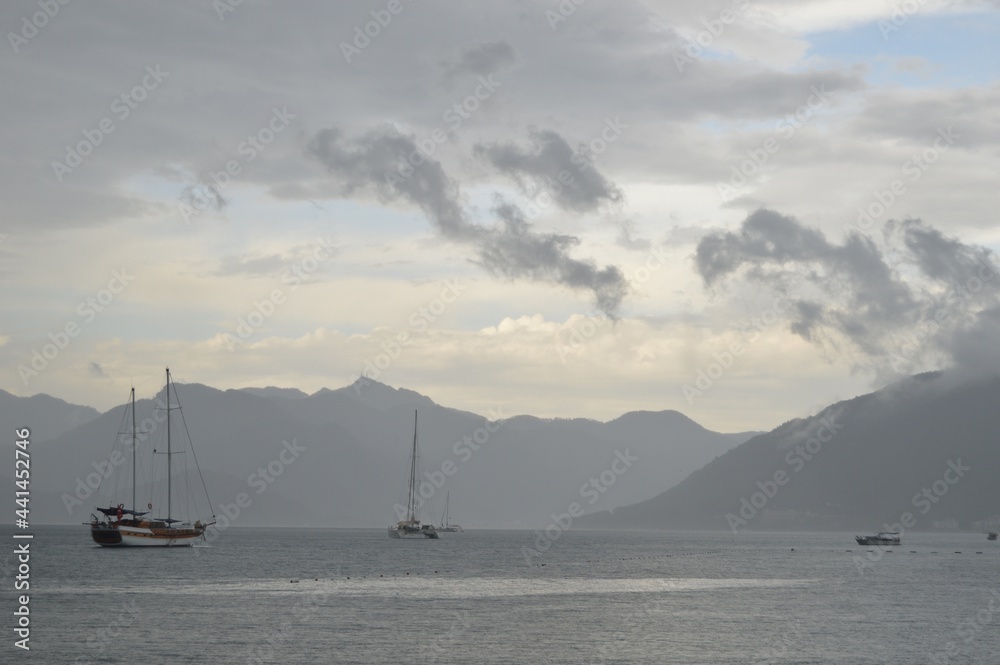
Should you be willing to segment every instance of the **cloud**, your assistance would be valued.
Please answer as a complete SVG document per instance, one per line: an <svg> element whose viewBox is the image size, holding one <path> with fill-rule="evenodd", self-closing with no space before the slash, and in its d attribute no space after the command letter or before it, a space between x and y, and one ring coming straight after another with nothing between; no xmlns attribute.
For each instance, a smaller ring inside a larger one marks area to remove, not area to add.
<svg viewBox="0 0 1000 665"><path fill-rule="evenodd" d="M552 130L532 130L529 135L533 145L525 149L513 143L478 144L473 150L476 155L489 161L494 168L512 178L527 195L532 195L542 188L550 190L556 202L564 209L577 212L587 212L595 209L602 203L620 203L623 198L621 190L597 170L582 152L575 152L561 135Z"/></svg>
<svg viewBox="0 0 1000 665"><path fill-rule="evenodd" d="M337 179L342 195L349 196L361 190L373 190L382 201L402 199L420 207L442 235L450 240L470 245L475 249L480 264L493 274L511 279L527 279L561 284L576 289L587 289L593 293L598 306L611 316L616 312L628 290L624 274L615 265L599 269L594 262L572 258L568 251L579 243L579 239L569 235L537 233L515 204L500 200L494 210L499 223L490 227L471 224L460 201L459 184L446 175L440 163L430 158L414 159L413 155L422 155L412 139L389 125L370 132L355 140L349 140L336 128L322 130L309 141L308 152L323 163ZM412 168L400 169L409 160L420 164Z"/></svg>
<svg viewBox="0 0 1000 665"><path fill-rule="evenodd" d="M210 210L217 212L221 212L228 206L229 202L214 184L202 181L195 185L191 185L187 186L183 189L179 198L180 202L188 206L195 211Z"/></svg>
<svg viewBox="0 0 1000 665"><path fill-rule="evenodd" d="M338 254L339 250L332 243L332 238L327 237L326 241L318 240L314 242L292 246L278 253L261 254L257 253L250 253L243 255L228 255L221 258L218 268L209 274L216 276L223 277L240 276L256 277L267 276L276 276L289 271L298 266L309 265L313 262L321 263L316 256L316 251L322 241L322 262Z"/></svg>
<svg viewBox="0 0 1000 665"><path fill-rule="evenodd" d="M480 44L464 51L458 61L445 65L445 79L449 84L462 75L485 76L517 61L517 53L512 45L504 40Z"/></svg>
<svg viewBox="0 0 1000 665"><path fill-rule="evenodd" d="M479 254L482 264L493 273L512 278L522 277L542 281L553 281L575 288L593 290L598 309L613 316L628 292L625 276L617 266L611 266L600 269L591 261L580 261L569 257L568 250L579 243L579 239L573 236L554 234L540 234L533 231L524 214L516 205L501 199L493 210L502 223L501 227L486 234L479 246Z"/></svg>
<svg viewBox="0 0 1000 665"><path fill-rule="evenodd" d="M830 242L816 229L808 228L793 218L766 209L749 214L738 231L717 233L703 238L696 250L695 267L707 286L718 288L729 278L738 274L747 282L766 286L790 296L789 321L790 331L839 355L850 355L856 364L873 370L882 378L913 372L941 362L976 363L975 357L997 357L974 350L985 348L983 340L1000 336L1000 317L995 312L1000 299L1000 283L990 250L944 236L941 232L918 219L887 222L880 242L852 231L841 245Z"/></svg>

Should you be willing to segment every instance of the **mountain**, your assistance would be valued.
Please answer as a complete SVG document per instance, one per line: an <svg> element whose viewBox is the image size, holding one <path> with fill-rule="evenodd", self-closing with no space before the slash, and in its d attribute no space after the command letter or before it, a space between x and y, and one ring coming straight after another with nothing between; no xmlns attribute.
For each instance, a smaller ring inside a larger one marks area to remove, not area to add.
<svg viewBox="0 0 1000 665"><path fill-rule="evenodd" d="M308 394L300 390L292 388L282 388L269 386L262 388L255 388L253 387L241 389L245 392L263 397L283 397L289 399L306 398Z"/></svg>
<svg viewBox="0 0 1000 665"><path fill-rule="evenodd" d="M960 383L947 374L933 373L907 379L876 392L828 406L814 417L793 420L749 440L702 467L674 487L644 502L583 517L576 526L602 528L801 529L838 529L868 531L899 523L906 528L981 528L980 521L1000 513L1000 441L1000 378Z"/></svg>
<svg viewBox="0 0 1000 665"><path fill-rule="evenodd" d="M393 504L404 503L415 410L419 413L420 487L427 499L423 519L440 520L446 490L451 492L452 518L467 527L538 527L575 501L587 507L612 508L650 498L752 435L712 433L675 411L631 413L607 423L584 419L542 419L529 416L510 417L500 407L488 417L442 406L416 392L361 379L353 385L307 395L294 390L263 388L223 391L197 384L178 385L178 395L217 514L221 503L231 506L242 491L254 501L240 516L239 525L385 526L397 519ZM33 477L32 516L40 522L78 523L85 520L98 498L88 495L87 476L105 468L120 429L124 406L119 406L53 440L33 446L33 468L45 470ZM155 414L153 398L136 400L140 421ZM132 466L121 463L103 486L119 482ZM302 451L286 464L280 461L286 442ZM272 479L265 485L259 480L270 467ZM139 429L158 429L151 419Z"/></svg>
<svg viewBox="0 0 1000 665"><path fill-rule="evenodd" d="M29 427L33 441L38 442L56 438L75 428L96 418L100 415L98 411L89 407L71 404L59 399L42 394L26 397L19 397L0 389L0 421L13 427Z"/></svg>

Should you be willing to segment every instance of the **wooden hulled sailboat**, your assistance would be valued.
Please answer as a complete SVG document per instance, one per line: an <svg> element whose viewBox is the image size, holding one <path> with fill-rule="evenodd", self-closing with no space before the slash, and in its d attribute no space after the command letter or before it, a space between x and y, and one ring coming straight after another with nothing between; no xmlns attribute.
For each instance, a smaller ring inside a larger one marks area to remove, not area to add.
<svg viewBox="0 0 1000 665"><path fill-rule="evenodd" d="M413 440L410 464L410 470L406 519L400 521L395 525L389 527L388 531L390 538L427 538L436 539L440 537L432 524L422 524L417 516L417 499L416 495L417 489L416 479L417 471L417 415L415 411Z"/></svg>
<svg viewBox="0 0 1000 665"><path fill-rule="evenodd" d="M198 520L193 523L173 518L173 456L187 451L174 451L171 437L171 411L180 409L179 400L176 406L171 406L171 378L169 367L166 372L165 402L166 452L152 451L166 456L166 517L148 517L153 511L151 496L146 511L137 510L136 460L137 456L136 437L135 389L131 389L129 406L123 417L131 416L130 442L132 459L131 502L128 507L123 501L106 508L102 507L95 508L103 517L92 514L90 523L92 540L103 547L167 547L190 546L204 536L206 528L215 523L213 514L212 521L204 522ZM202 483L208 507L212 506L203 479ZM194 455L195 468L198 460ZM201 474L198 468L199 479Z"/></svg>

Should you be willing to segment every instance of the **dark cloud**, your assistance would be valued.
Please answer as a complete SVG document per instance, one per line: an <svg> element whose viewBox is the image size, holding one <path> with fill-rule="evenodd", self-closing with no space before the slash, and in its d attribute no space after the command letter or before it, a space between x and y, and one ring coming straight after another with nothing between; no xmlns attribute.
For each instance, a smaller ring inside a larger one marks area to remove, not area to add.
<svg viewBox="0 0 1000 665"><path fill-rule="evenodd" d="M534 130L529 134L533 145L523 148L513 143L478 144L474 149L476 155L489 161L496 169L512 178L526 194L533 195L542 189L548 190L560 207L570 211L583 212L594 210L602 203L619 203L623 197L621 190L598 171L585 152L575 152L566 140L557 132L549 130Z"/></svg>
<svg viewBox="0 0 1000 665"><path fill-rule="evenodd" d="M525 277L541 281L553 281L577 288L585 288L593 291L599 309L612 316L627 293L626 279L620 269L614 266L599 269L592 261L582 261L570 258L568 251L580 242L577 237L558 234L539 234L532 230L523 213L516 205L501 200L493 210L503 225L487 233L478 247L481 263L493 273L510 278Z"/></svg>
<svg viewBox="0 0 1000 665"><path fill-rule="evenodd" d="M517 61L516 50L506 40L492 42L484 43L464 51L458 61L445 65L445 80L450 83L462 75L485 76Z"/></svg>
<svg viewBox="0 0 1000 665"><path fill-rule="evenodd" d="M709 287L720 287L727 277L735 276L788 294L792 291L808 292L811 296L790 298L790 331L807 340L855 357L857 363L874 369L879 376L909 373L937 361L972 362L991 335L994 340L1000 338L1000 316L995 308L1000 301L1000 286L990 250L947 237L921 220L911 219L887 223L880 242L858 233L850 233L842 244L830 243L820 231L805 226L793 218L768 210L759 210L748 216L738 231L718 233L702 238L695 255L696 269Z"/></svg>
<svg viewBox="0 0 1000 665"><path fill-rule="evenodd" d="M350 195L360 189L374 189L381 200L388 201L401 197L420 207L444 235L453 239L468 239L473 230L467 222L459 200L459 186L446 175L439 162L428 159L415 159L413 155L422 155L412 139L403 135L390 125L370 132L350 144L336 128L321 130L310 142L307 149L338 177L343 195ZM408 159L418 163L419 167L410 166Z"/></svg>
<svg viewBox="0 0 1000 665"><path fill-rule="evenodd" d="M516 205L501 200L494 210L499 222L493 227L478 226L469 221L461 204L458 184L447 176L439 162L422 156L412 139L387 126L368 133L355 140L347 140L338 129L325 129L316 134L308 145L308 152L321 161L336 177L344 196L361 189L372 190L384 201L403 199L419 207L446 238L473 246L478 256L477 261L493 274L507 278L552 282L592 292L599 307L610 315L614 314L628 291L624 274L616 267L599 268L592 262L572 258L568 252L580 242L575 236L537 233Z"/></svg>

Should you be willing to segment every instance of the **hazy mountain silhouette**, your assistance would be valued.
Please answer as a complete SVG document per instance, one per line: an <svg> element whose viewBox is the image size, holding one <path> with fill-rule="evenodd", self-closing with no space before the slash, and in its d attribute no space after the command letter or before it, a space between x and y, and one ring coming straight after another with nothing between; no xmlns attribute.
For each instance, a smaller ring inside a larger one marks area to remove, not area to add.
<svg viewBox="0 0 1000 665"><path fill-rule="evenodd" d="M637 504L580 518L577 526L618 528L799 529L842 529L871 531L898 522L906 512L912 516L916 530L938 527L982 528L977 522L1000 513L1000 444L1000 378L956 384L955 377L937 373L917 376L872 393L829 406L814 417L790 421L767 433L756 436L691 474L684 481L653 498Z"/></svg>
<svg viewBox="0 0 1000 665"><path fill-rule="evenodd" d="M32 441L39 442L59 437L69 431L98 417L101 413L90 407L70 404L62 400L44 394L40 394L25 398L16 396L0 389L0 422L10 427L30 427Z"/></svg>
<svg viewBox="0 0 1000 665"><path fill-rule="evenodd" d="M468 527L537 527L575 501L592 508L620 506L652 497L684 478L689 473L753 435L712 433L675 411L630 413L608 423L582 419L541 419L528 416L511 417L500 408L488 417L441 406L419 393L362 379L354 385L307 395L295 390L264 388L221 391L198 384L179 384L178 395L217 514L220 504L231 505L242 491L254 501L239 517L237 525L279 524L383 527L396 520L395 503L404 503L415 409L419 412L420 475L428 499L422 518L439 521L446 491L450 491L452 519ZM86 495L86 477L109 458L122 421L122 405L54 439L33 447L32 516L39 522L78 523L85 520L99 499ZM279 459L285 440L305 449L263 491L251 482L254 473ZM638 459L619 476L604 474L613 482L583 497L580 489L612 467L617 452ZM152 398L136 400L140 420L154 413ZM131 473L130 462L117 467L105 487ZM152 444L139 444L140 460Z"/></svg>

